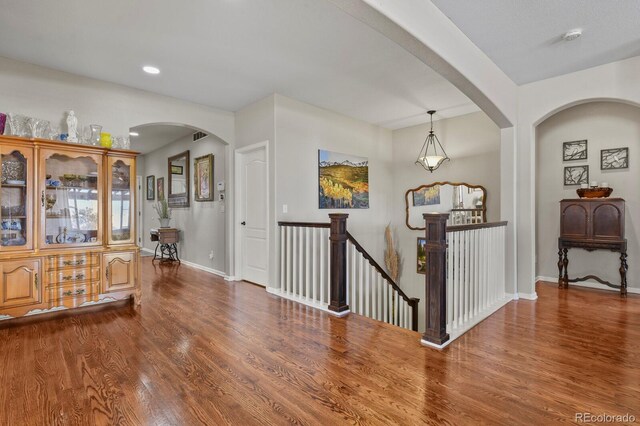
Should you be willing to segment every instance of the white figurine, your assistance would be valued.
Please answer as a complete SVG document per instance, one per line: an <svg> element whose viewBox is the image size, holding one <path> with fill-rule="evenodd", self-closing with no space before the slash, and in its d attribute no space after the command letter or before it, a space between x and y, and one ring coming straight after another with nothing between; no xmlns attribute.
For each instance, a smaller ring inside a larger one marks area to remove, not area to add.
<svg viewBox="0 0 640 426"><path fill-rule="evenodd" d="M68 133L67 140L69 142L78 143L77 132L77 127L78 121L72 109L68 114L66 121L68 129Z"/></svg>

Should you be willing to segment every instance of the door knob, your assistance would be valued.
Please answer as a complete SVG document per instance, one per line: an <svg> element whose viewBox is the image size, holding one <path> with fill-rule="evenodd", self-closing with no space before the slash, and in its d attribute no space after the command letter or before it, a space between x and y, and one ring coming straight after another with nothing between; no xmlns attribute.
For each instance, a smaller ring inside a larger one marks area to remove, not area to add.
<svg viewBox="0 0 640 426"><path fill-rule="evenodd" d="M246 225L246 221L242 221L244 222L241 222L241 225L245 226Z"/></svg>

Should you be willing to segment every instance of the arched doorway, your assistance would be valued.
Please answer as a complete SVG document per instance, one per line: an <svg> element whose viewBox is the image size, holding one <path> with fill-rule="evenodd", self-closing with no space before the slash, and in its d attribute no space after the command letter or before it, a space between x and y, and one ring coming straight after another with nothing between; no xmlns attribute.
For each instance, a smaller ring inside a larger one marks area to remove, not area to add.
<svg viewBox="0 0 640 426"><path fill-rule="evenodd" d="M606 183L614 189L612 197L625 198L631 212L640 205L640 196L630 183L640 180L640 142L640 107L632 103L608 99L593 99L571 103L548 114L535 126L535 171L536 179L535 228L536 278L545 281L557 281L557 238L559 234L559 200L567 198L577 198L576 189L579 185L565 185L564 175L567 169L588 172L588 182ZM618 254L600 251L588 252L576 250L571 259L569 270L572 275L598 275L611 282L619 282ZM637 258L640 252L636 230L638 225L632 212L626 216L628 251L631 258ZM625 168L623 162L611 169L601 164L601 153L620 148L627 157ZM585 147L585 152L576 159L570 158L565 161L562 150L563 142L587 141L579 144ZM630 275L629 280L630 288L640 288L640 283ZM595 282L586 282L589 287L608 288Z"/></svg>
<svg viewBox="0 0 640 426"><path fill-rule="evenodd" d="M224 183L230 174L227 160L228 144L217 136L195 126L178 123L147 123L130 128L131 148L140 152L138 176L139 182L139 218L140 242L143 252L153 251L156 243L150 241L149 230L160 226L154 206L161 197L167 199L170 187L175 190L180 182L189 202L181 206L172 206L171 226L180 230L179 256L183 263L223 276L227 275L229 259L228 216ZM207 197L195 197L196 183L194 173L203 169L195 166L196 161L200 164L211 164L211 180L207 182L209 192ZM177 167L170 174L169 158L183 154L188 154L184 157L188 164ZM217 183L223 183L222 188L218 188Z"/></svg>

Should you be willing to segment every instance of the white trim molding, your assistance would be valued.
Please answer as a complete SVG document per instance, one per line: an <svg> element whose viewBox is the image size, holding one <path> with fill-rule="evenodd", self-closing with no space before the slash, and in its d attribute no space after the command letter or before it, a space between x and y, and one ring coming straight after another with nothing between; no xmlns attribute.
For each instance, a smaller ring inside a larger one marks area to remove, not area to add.
<svg viewBox="0 0 640 426"><path fill-rule="evenodd" d="M517 293L518 299L531 300L537 300L538 298L537 293L535 292L531 293Z"/></svg>
<svg viewBox="0 0 640 426"><path fill-rule="evenodd" d="M289 300L326 312L334 316L341 317L345 316L350 313L350 310L345 311L341 312L335 312L328 309L328 304L315 302L311 300L308 300L303 297L297 297L289 295L284 292L282 292L279 288L265 287L267 293Z"/></svg>
<svg viewBox="0 0 640 426"><path fill-rule="evenodd" d="M574 283L570 283L570 286L575 286L585 288L604 290L619 292L620 290L605 285L591 280L586 281ZM541 282L554 283L558 283L558 278L554 277L538 276L536 279L536 283ZM627 292L633 294L640 294L640 289L632 287L627 287Z"/></svg>
<svg viewBox="0 0 640 426"><path fill-rule="evenodd" d="M184 260L180 260L181 264L200 270L225 278L227 276L224 272L211 268L192 262Z"/></svg>

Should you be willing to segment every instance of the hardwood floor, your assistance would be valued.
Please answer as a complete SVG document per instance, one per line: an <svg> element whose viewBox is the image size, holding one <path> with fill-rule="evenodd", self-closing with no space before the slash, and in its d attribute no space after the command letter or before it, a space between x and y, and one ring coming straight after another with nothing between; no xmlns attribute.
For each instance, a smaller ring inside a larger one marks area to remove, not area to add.
<svg viewBox="0 0 640 426"><path fill-rule="evenodd" d="M573 288L560 291L553 285L538 284L539 301L514 301L441 352L419 346L419 334L354 315L341 319L267 294L264 289L245 283L228 283L209 274L183 266L152 266L149 258L143 258L143 303L139 310L127 307L14 327L0 330L0 425L99 424L193 425L246 424L424 424L547 424L573 422L575 412L640 415L640 297L632 295L625 301L616 293Z"/></svg>

